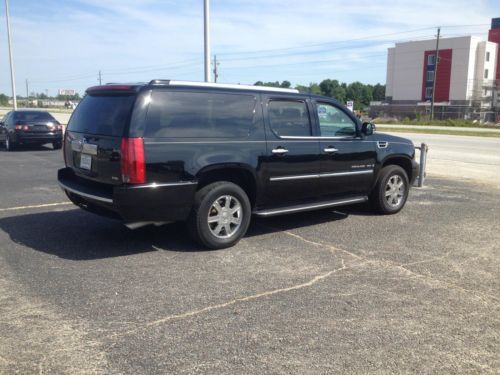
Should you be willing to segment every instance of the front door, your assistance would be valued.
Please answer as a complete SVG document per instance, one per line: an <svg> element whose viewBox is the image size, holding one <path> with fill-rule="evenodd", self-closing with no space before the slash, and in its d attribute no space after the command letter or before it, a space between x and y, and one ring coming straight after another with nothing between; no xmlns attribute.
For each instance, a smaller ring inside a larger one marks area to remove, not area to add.
<svg viewBox="0 0 500 375"><path fill-rule="evenodd" d="M262 160L261 167L265 187L263 201L267 207L282 206L318 198L320 194L320 186L319 179L320 163L319 142L317 138L312 136L312 108L308 99L298 99L294 97L281 97L264 96L264 113L266 121L267 154Z"/></svg>
<svg viewBox="0 0 500 375"><path fill-rule="evenodd" d="M376 161L376 154L375 143L366 140L361 137L357 128L357 122L347 109L333 103L317 101L314 105L317 116L316 120L319 125L320 138L321 168L322 196L339 197L358 195L367 195L374 181L374 169Z"/></svg>

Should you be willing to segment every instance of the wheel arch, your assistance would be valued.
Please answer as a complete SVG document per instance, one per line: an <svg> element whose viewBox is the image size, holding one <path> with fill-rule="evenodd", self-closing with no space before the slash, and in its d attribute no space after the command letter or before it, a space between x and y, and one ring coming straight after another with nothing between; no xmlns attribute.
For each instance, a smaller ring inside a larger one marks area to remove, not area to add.
<svg viewBox="0 0 500 375"><path fill-rule="evenodd" d="M226 164L221 164L208 166L199 171L196 176L198 181L198 190L214 182L221 181L226 181L231 182L239 186L244 190L248 197L253 208L257 198L257 178L254 169L249 165L238 163L228 163Z"/></svg>
<svg viewBox="0 0 500 375"><path fill-rule="evenodd" d="M381 169L389 165L397 165L401 167L406 172L409 181L412 181L413 176L412 175L413 171L412 166L412 159L405 155L392 155L383 160L383 161L381 165Z"/></svg>

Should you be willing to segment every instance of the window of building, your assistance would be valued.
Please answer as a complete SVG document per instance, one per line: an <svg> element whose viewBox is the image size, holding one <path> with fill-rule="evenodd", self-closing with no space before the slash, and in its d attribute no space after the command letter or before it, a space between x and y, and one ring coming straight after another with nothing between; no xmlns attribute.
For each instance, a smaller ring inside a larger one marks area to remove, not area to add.
<svg viewBox="0 0 500 375"><path fill-rule="evenodd" d="M317 108L320 125L321 136L339 136L343 137L356 135L356 124L344 111L328 103L318 103Z"/></svg>
<svg viewBox="0 0 500 375"><path fill-rule="evenodd" d="M484 76L485 79L488 79L488 75L489 75L488 69L485 69Z"/></svg>
<svg viewBox="0 0 500 375"><path fill-rule="evenodd" d="M435 55L431 54L433 55L428 55L427 61L427 65L434 65L435 63Z"/></svg>
<svg viewBox="0 0 500 375"><path fill-rule="evenodd" d="M486 52L486 61L489 62L490 60L490 52Z"/></svg>
<svg viewBox="0 0 500 375"><path fill-rule="evenodd" d="M272 129L278 136L311 136L311 127L309 117L309 113L305 102L301 101L271 100L268 105L269 121Z"/></svg>
<svg viewBox="0 0 500 375"><path fill-rule="evenodd" d="M436 72L432 71L427 71L427 81L431 81L430 82L434 80L434 73Z"/></svg>
<svg viewBox="0 0 500 375"><path fill-rule="evenodd" d="M431 98L432 96L432 87L426 87L425 96L427 98Z"/></svg>

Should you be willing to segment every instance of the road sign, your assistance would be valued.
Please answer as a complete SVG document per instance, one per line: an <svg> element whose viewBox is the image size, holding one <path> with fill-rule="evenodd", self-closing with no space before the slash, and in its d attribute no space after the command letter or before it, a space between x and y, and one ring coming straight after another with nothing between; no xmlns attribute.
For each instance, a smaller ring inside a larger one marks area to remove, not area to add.
<svg viewBox="0 0 500 375"><path fill-rule="evenodd" d="M347 101L346 104L347 108L352 112L354 111L354 102L352 101Z"/></svg>

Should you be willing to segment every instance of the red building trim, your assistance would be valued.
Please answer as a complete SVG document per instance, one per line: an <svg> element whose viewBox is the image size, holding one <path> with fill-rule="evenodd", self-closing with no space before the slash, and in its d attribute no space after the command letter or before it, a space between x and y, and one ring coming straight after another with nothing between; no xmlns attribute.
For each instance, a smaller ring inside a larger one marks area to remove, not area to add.
<svg viewBox="0 0 500 375"><path fill-rule="evenodd" d="M497 29L493 29L489 30L488 39L488 41L493 42L498 44L500 49L500 28L495 28ZM497 58L496 75L495 79L500 81L500 51L498 52L497 53Z"/></svg>
<svg viewBox="0 0 500 375"><path fill-rule="evenodd" d="M435 91L436 90L434 101L436 102L449 101L451 76L452 56L452 49L439 50L439 57L437 74L434 78L436 81ZM427 72L435 69L435 65L428 65L428 55L435 55L435 50L430 50L424 52L424 58L422 83L422 101L426 101L430 99L425 96L427 86L428 87L432 87L432 82L427 80Z"/></svg>

